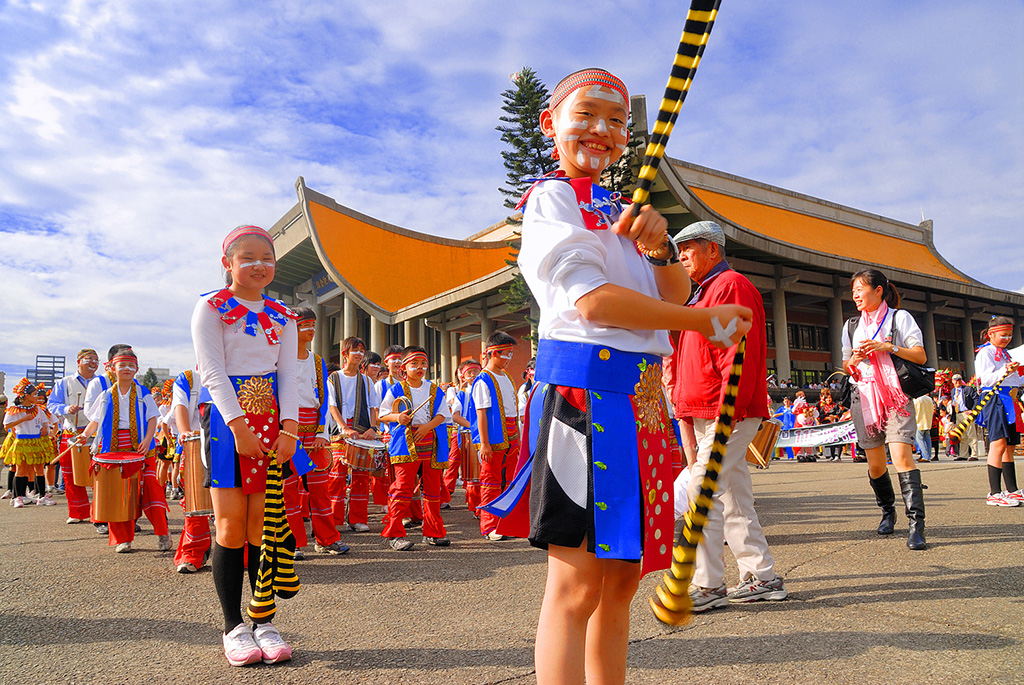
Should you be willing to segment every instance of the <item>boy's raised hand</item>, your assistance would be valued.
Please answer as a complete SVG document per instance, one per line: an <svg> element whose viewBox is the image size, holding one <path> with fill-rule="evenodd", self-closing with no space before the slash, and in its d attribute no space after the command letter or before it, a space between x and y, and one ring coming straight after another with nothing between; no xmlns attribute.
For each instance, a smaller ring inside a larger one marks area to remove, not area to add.
<svg viewBox="0 0 1024 685"><path fill-rule="evenodd" d="M611 228L613 232L623 237L637 242L650 251L656 250L662 246L667 235L667 219L650 205L644 205L638 217L634 219L630 207L625 209L619 219Z"/></svg>
<svg viewBox="0 0 1024 685"><path fill-rule="evenodd" d="M704 309L707 318L702 321L699 332L715 346L723 349L728 348L738 343L742 336L748 333L752 325L752 311L747 307L739 305L728 304Z"/></svg>

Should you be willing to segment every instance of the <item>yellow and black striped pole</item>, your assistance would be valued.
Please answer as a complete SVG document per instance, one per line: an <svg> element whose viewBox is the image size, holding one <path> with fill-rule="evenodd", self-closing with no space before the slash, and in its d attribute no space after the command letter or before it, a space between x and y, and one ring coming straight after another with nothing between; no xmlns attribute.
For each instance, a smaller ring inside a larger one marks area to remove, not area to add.
<svg viewBox="0 0 1024 685"><path fill-rule="evenodd" d="M262 537L256 587L247 610L249 617L257 624L270 622L276 612L275 595L285 599L293 597L301 587L294 569L295 539L287 520L283 495L282 468L272 453L267 477Z"/></svg>
<svg viewBox="0 0 1024 685"><path fill-rule="evenodd" d="M715 20L721 0L693 0L689 9L680 42L654 127L651 132L637 186L634 190L632 214L638 216L643 205L648 202L652 186L669 137L702 56Z"/></svg>
<svg viewBox="0 0 1024 685"><path fill-rule="evenodd" d="M649 602L656 617L666 624L677 626L687 622L691 613L692 605L689 595L689 586L694 574L694 566L697 548L703 537L703 528L707 521L708 513L713 505L713 496L717 490L717 481L733 426L736 399L743 366L746 340L745 335L738 344L732 365L716 427L715 435L699 496L692 503L684 519L684 526L673 549L673 561L669 570L664 574L663 581L656 589L656 594L650 597Z"/></svg>
<svg viewBox="0 0 1024 685"><path fill-rule="evenodd" d="M974 421L991 399L997 394L1002 383L1010 374L1016 371L1016 369L1008 369L997 381L994 386L990 389L970 411L964 418L960 420L954 429L950 431L950 436L954 437L957 441L961 440L963 434L970 422Z"/></svg>

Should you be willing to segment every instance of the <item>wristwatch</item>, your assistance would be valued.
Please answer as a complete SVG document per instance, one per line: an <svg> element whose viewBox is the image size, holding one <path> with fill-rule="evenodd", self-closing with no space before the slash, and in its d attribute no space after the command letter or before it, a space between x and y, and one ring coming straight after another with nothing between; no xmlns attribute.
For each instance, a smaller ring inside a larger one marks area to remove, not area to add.
<svg viewBox="0 0 1024 685"><path fill-rule="evenodd" d="M892 354L896 354L899 348L894 344L891 345L891 350L890 350Z"/></svg>

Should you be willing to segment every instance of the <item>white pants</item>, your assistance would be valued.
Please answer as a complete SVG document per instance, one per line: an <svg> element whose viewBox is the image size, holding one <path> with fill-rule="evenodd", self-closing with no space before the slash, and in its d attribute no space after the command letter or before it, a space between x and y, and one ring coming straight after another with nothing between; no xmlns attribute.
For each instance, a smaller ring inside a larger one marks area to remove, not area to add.
<svg viewBox="0 0 1024 685"><path fill-rule="evenodd" d="M758 429L762 419L748 418L736 424L729 440L718 480L718 485L703 533L703 541L698 545L693 584L708 588L717 588L723 583L725 570L723 536L736 559L741 579L753 576L760 580L769 580L775 577L774 562L753 504L754 500L750 474L745 457L746 450ZM691 501L696 501L708 462L715 431L716 420L694 419L694 430L698 445L697 460L693 467L688 490Z"/></svg>

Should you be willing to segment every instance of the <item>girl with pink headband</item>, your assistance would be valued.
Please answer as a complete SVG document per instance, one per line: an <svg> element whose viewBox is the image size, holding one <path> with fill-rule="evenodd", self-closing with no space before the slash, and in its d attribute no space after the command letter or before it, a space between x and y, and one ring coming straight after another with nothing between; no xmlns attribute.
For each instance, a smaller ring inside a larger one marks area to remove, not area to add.
<svg viewBox="0 0 1024 685"><path fill-rule="evenodd" d="M232 230L222 243L222 261L228 286L201 296L194 309L191 326L201 383L212 399L201 413L204 443L216 525L216 538L212 546L211 561L215 587L224 618L223 647L229 664L239 666L260 662L275 663L291 659L291 648L271 622L273 610L257 614L255 629L244 623L241 612L242 586L247 567L251 586L256 595L268 470L273 459L286 466L295 453L297 441L298 395L296 371L298 336L293 314L285 305L262 294L276 274L273 238L261 227L246 225ZM277 593L288 597L299 589L293 568L294 539L285 522L283 535L292 546L277 547L278 561L289 590Z"/></svg>

